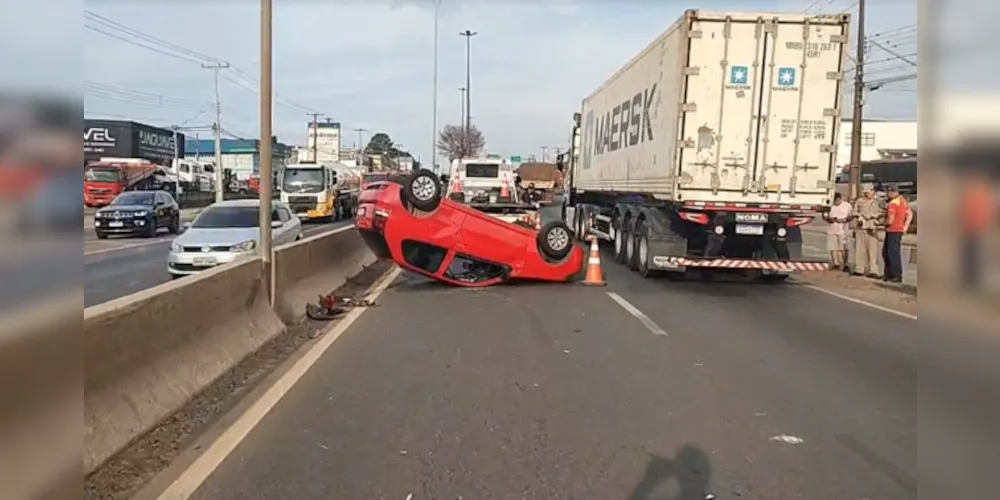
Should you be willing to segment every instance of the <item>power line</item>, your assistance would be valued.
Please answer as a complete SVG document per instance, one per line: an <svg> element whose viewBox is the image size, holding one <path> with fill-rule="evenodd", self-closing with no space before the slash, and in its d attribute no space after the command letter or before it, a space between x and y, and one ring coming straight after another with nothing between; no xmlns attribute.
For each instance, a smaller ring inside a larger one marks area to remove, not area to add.
<svg viewBox="0 0 1000 500"><path fill-rule="evenodd" d="M166 41L119 23L88 10L85 10L85 17L92 21L96 22L115 30L120 31L152 43L197 59L201 59L207 62L216 63L225 62L218 59Z"/></svg>
<svg viewBox="0 0 1000 500"><path fill-rule="evenodd" d="M116 35L92 26L84 24L84 27L90 30L121 41L174 58L191 63L200 64L200 61L156 48L152 46L146 45L130 39Z"/></svg>

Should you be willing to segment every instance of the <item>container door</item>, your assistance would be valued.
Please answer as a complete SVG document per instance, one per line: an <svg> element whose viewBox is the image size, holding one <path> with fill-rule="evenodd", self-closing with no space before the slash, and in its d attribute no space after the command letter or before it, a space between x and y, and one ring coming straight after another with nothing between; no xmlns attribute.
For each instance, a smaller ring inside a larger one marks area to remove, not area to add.
<svg viewBox="0 0 1000 500"><path fill-rule="evenodd" d="M834 186L829 180L834 178L842 88L842 55L847 42L846 24L774 23L768 26L764 55L766 59L762 100L763 117L754 174L760 189L762 201L796 204L821 204L830 197Z"/></svg>
<svg viewBox="0 0 1000 500"><path fill-rule="evenodd" d="M724 201L747 196L751 188L757 143L756 139L764 47L764 20L743 21L694 18L691 23L686 86L683 113L684 119L681 137L685 139L680 160L680 182L687 198L708 201Z"/></svg>

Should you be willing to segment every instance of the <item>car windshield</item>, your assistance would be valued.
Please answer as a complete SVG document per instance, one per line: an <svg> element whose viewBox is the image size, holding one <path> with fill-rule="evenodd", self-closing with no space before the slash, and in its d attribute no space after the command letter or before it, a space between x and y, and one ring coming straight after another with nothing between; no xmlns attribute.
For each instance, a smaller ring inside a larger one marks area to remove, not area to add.
<svg viewBox="0 0 1000 500"><path fill-rule="evenodd" d="M465 165L465 177L470 178L499 178L499 170L500 166L497 164L479 164L471 163Z"/></svg>
<svg viewBox="0 0 1000 500"><path fill-rule="evenodd" d="M93 182L117 182L119 178L119 171L117 168L109 167L91 167L86 170L85 175L85 180Z"/></svg>
<svg viewBox="0 0 1000 500"><path fill-rule="evenodd" d="M193 228L252 228L259 227L259 207L255 206L221 206L209 208L199 215L192 225Z"/></svg>
<svg viewBox="0 0 1000 500"><path fill-rule="evenodd" d="M289 193L314 193L322 191L324 187L324 170L316 168L311 169L289 168L285 169L282 190Z"/></svg>
<svg viewBox="0 0 1000 500"><path fill-rule="evenodd" d="M155 195L151 192L128 192L118 195L111 203L111 205L147 205L152 206L154 203Z"/></svg>

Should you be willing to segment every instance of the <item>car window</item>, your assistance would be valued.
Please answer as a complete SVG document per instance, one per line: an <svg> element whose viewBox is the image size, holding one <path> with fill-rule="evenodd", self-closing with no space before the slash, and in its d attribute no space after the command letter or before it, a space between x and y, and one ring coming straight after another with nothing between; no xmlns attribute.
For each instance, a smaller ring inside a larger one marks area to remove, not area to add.
<svg viewBox="0 0 1000 500"><path fill-rule="evenodd" d="M277 210L279 219L283 222L289 221L291 217L286 208L280 206Z"/></svg>
<svg viewBox="0 0 1000 500"><path fill-rule="evenodd" d="M456 255L452 262L445 273L445 277L463 282L474 283L488 281L505 276L506 269L502 266L494 264L462 255Z"/></svg>
<svg viewBox="0 0 1000 500"><path fill-rule="evenodd" d="M221 207L211 207L202 212L192 224L192 228L250 228L259 227L259 207L253 206L223 206Z"/></svg>
<svg viewBox="0 0 1000 500"><path fill-rule="evenodd" d="M175 201L172 195L166 192L161 192L161 196L162 196L165 203L169 204L173 204Z"/></svg>
<svg viewBox="0 0 1000 500"><path fill-rule="evenodd" d="M146 191L133 191L131 192L126 192L119 195L110 203L113 205L154 205L155 193Z"/></svg>
<svg viewBox="0 0 1000 500"><path fill-rule="evenodd" d="M409 264L417 268L432 274L436 273L440 268L447 254L447 250L439 247L411 240L404 240L401 245L405 261Z"/></svg>

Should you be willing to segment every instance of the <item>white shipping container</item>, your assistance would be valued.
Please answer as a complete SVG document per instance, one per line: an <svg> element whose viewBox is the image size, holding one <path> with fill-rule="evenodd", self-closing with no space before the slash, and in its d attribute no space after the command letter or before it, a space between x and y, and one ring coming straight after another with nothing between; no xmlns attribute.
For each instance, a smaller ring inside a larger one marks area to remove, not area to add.
<svg viewBox="0 0 1000 500"><path fill-rule="evenodd" d="M834 185L849 24L849 15L815 16L796 14L706 12L691 10L582 103L580 161L574 163L574 185L576 190L647 194L661 200L680 202L732 203L829 206Z"/></svg>

